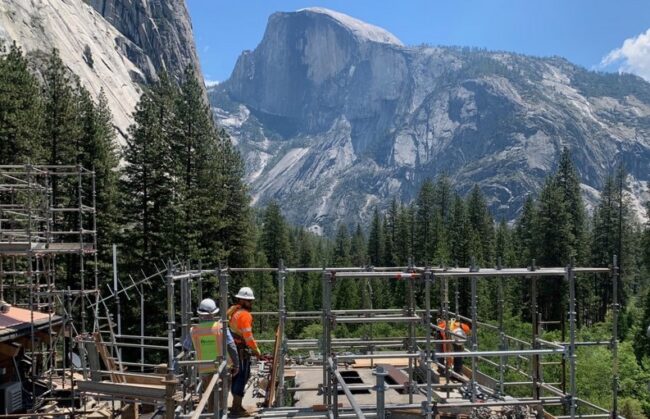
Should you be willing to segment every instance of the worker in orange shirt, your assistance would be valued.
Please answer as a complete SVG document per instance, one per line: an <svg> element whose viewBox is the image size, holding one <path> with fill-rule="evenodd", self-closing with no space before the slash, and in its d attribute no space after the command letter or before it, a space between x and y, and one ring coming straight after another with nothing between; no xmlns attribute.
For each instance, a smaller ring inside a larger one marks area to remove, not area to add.
<svg viewBox="0 0 650 419"><path fill-rule="evenodd" d="M448 328L444 319L438 319L438 336L440 340L453 340L453 343L449 342L441 343L438 347L438 352L442 353L447 352L462 352L464 347L464 343L469 335L471 334L471 329L469 325L458 320L454 319L450 319ZM444 363L447 368L453 367L453 371L458 374L462 374L463 364L463 357L446 357L444 361L440 357L439 362ZM448 331L451 333L446 333Z"/></svg>
<svg viewBox="0 0 650 419"><path fill-rule="evenodd" d="M234 416L247 416L248 412L243 408L242 403L246 384L250 377L250 357L252 355L258 358L262 355L253 336L252 330L253 324L253 317L251 313L254 297L253 290L248 287L242 287L235 297L237 302L229 308L227 313L229 321L229 326L239 353L239 373L234 377L231 388L233 396L233 403L230 414Z"/></svg>

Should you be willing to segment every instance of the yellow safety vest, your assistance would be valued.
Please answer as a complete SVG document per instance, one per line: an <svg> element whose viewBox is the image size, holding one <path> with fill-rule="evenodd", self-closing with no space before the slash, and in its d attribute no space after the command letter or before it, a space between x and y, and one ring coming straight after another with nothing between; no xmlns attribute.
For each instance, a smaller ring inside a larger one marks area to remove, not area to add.
<svg viewBox="0 0 650 419"><path fill-rule="evenodd" d="M190 334L197 356L197 360L215 360L222 355L221 347L222 341L222 323L219 321L206 321L194 326L190 330ZM206 374L216 372L216 365L203 364L198 366L198 370L200 374Z"/></svg>

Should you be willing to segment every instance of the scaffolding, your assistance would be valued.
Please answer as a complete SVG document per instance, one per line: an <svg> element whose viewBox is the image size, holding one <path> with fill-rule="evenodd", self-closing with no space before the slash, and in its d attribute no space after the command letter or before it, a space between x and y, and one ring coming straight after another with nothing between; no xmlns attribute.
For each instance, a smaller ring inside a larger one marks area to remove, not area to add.
<svg viewBox="0 0 650 419"><path fill-rule="evenodd" d="M250 388L261 397L256 417L359 417L455 417L486 408L526 407L529 416L544 417L552 409L557 409L556 419L616 417L618 378L617 357L618 275L616 258L610 267L574 267L536 268L534 262L527 268L452 268L419 266L379 267L291 268L281 263L277 268L216 267L207 269L179 261L166 261L138 279L119 277L115 247L113 281L102 279L107 288L100 290L97 266L97 227L95 205L95 174L81 166L0 166L0 299L31 312L30 330L26 336L25 355L36 364L30 368L29 413L14 416L43 417L46 404L69 401L67 413L81 417L106 408L112 417L132 417L140 411L171 418L227 417L230 372L225 357L201 362L181 346L189 337L196 307L203 297L218 295L222 326L221 354L226 354L227 309L231 295L229 285L240 275L272 275L278 292L274 311L254 312L256 318L274 318L275 338L257 340L273 347L270 360L257 364ZM612 339L605 341L582 342L578 340L576 310L576 282L585 275L608 275L612 282ZM595 405L577 394L577 348L598 345L609 347L613 353L612 412ZM368 281L403 282L405 290L403 308L357 307L334 309L334 289L343 281ZM509 335L504 319L504 281L520 277L529 288L531 333L528 339ZM321 310L288 311L286 302L288 277L301 280L303 274L320 275ZM559 319L543 319L537 301L541 281L563 281L567 288L566 315ZM166 292L165 335L152 335L144 296L150 287L164 287ZM375 325L388 323L402 325L405 335L396 337L370 335L359 338L336 338L335 331L341 325ZM489 280L496 284L497 305L496 322L479 319L478 283ZM287 339L288 324L307 321L322 325L319 339ZM122 315L125 301L139 309L139 333L124 333ZM375 382L352 384L346 379L352 366L364 366ZM469 310L461 314L459 283L469 281ZM471 334L463 337L448 328L453 318L471 325ZM541 332L550 324L563 329L560 341L545 340ZM207 381L201 380L196 366L206 363L214 364L217 372ZM447 358L469 359L469 365L460 374L448 367ZM489 347L479 338L486 333L496 335L497 347ZM59 266L66 262L68 286L62 287ZM298 393L309 395L309 406L295 406ZM559 382L548 382L549 369L561 370ZM442 350L446 344L463 343L463 350ZM295 384L296 374L308 375L307 384ZM39 330L36 318L44 314L48 317ZM393 390L400 390L399 400L387 396ZM391 364L395 359L404 363L399 371ZM74 345L81 360L73 362ZM205 412L211 398L214 412ZM403 380L394 379L403 372Z"/></svg>
<svg viewBox="0 0 650 419"><path fill-rule="evenodd" d="M527 406L531 416L548 417L548 407L557 406L564 412L556 418L591 417L596 418L612 417L613 413L578 396L576 379L578 347L603 345L612 349L614 362L613 405L616 406L617 388L616 326L618 317L617 289L618 273L615 259L611 268L561 267L547 268L467 268L392 267L314 268L238 268L190 269L187 264L168 264L164 273L155 274L164 281L167 292L167 336L115 336L120 338L144 341L150 339L166 341L167 345L115 344L168 353L164 374L160 370L157 396L148 398L163 407L167 418L227 417L229 371L224 358L213 360L218 370L204 389L194 367L206 361L194 361L191 354L178 349L177 344L188 338L194 309L204 296L203 285L207 280L217 283L224 337L221 353L225 354L229 284L233 276L242 273L270 273L275 275L278 292L277 311L253 312L257 316L274 316L277 320L276 339L257 341L263 344L274 344L273 361L258 367L268 380L256 417L373 417L384 418L391 414L410 412L408 417L453 417L477 409ZM588 274L610 275L614 295L612 340L602 342L582 342L578 340L575 293L577 277ZM333 288L342 281L369 280L404 281L406 291L404 308L333 310ZM509 278L523 278L530 287L532 333L529 340L507 335L504 325L503 281ZM322 309L317 311L288 312L285 301L287 276L300 273L319 273L321 277ZM566 320L541 319L537 304L539 281L544 278L565 282L569 292ZM401 337L334 338L334 330L340 324L372 324L393 323L406 325L407 334ZM484 280L496 281L499 303L496 324L480 321L478 317L477 282ZM105 383L84 382L82 391L113 398L147 402L137 386L108 388ZM321 339L287 339L285 329L290 321L320 322L323 328ZM450 284L470 280L471 300L467 317L459 312L457 286L455 311L450 308ZM371 385L349 384L344 377L347 367L366 362L377 381ZM287 367L293 372L320 369L320 382L311 386L293 386L286 376ZM312 392L320 395L320 405L299 409L287 402L296 392ZM390 366L381 362L397 359L406 359L406 381L388 384ZM454 317L471 325L472 331L470 337L458 336L446 326L441 328L435 319L449 320ZM549 323L568 328L568 336L556 342L541 338L541 329ZM461 357L472 362L462 375L446 367L444 358ZM486 349L479 341L480 330L498 335L499 347ZM563 373L560 382L546 382L543 371L550 366L560 367ZM386 402L386 391L398 388L404 395L402 403ZM372 390L377 398L370 403L360 403L355 393L361 390ZM303 367L299 362L310 348L320 350L320 355L311 355L315 366ZM441 344L465 342L464 350L439 353ZM214 399L215 413L203 412L210 398ZM431 307L435 292L440 296L438 308ZM520 396L509 395L511 388L518 388ZM513 373L522 378L515 381L506 379ZM141 354L141 362L129 365L147 367ZM450 394L462 392L463 398L450 398ZM423 307L415 305L419 291ZM529 395L521 396L522 389L528 388ZM139 284L134 281L129 287L136 289ZM492 377L486 370L497 371ZM435 334L443 331L445 338Z"/></svg>
<svg viewBox="0 0 650 419"><path fill-rule="evenodd" d="M70 399L74 399L75 378L72 351L75 337L88 332L90 315L95 329L98 316L96 311L89 311L90 304L98 298L97 237L95 173L81 166L17 165L2 165L0 169L0 300L4 304L29 313L28 332L22 331L19 342L15 342L24 352L29 386L24 386L29 411L35 411L54 398L57 391L71 391ZM68 268L68 283L63 285L58 277L64 263ZM14 372L18 377L22 368L16 365Z"/></svg>

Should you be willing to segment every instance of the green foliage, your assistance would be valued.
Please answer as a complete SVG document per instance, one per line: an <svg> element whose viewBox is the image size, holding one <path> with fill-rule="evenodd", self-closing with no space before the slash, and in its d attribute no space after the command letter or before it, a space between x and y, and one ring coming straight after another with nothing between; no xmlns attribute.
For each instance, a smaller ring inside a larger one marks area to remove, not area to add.
<svg viewBox="0 0 650 419"><path fill-rule="evenodd" d="M19 47L13 42L5 56L5 51L0 51L3 55L0 59L0 164L15 164L41 161L44 153L41 132L43 125L43 111L39 85L37 79L28 71L28 63Z"/></svg>

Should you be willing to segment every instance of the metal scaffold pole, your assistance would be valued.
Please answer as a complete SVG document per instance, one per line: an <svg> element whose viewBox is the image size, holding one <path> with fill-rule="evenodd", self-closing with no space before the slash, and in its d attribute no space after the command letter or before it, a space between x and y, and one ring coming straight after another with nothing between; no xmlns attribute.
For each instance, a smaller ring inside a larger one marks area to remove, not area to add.
<svg viewBox="0 0 650 419"><path fill-rule="evenodd" d="M174 267L170 260L168 264L166 279L167 301L167 312L168 316L167 323L167 349L168 353L167 366L167 372L164 382L166 390L165 399L165 419L174 419L175 415L175 409L174 394L177 381L174 372L174 364L175 360L174 353L175 331L176 322L175 322Z"/></svg>
<svg viewBox="0 0 650 419"><path fill-rule="evenodd" d="M571 419L575 418L576 414L577 402L576 361L576 328L575 285L575 276L573 267L570 263L566 269L565 279L567 280L569 288L569 336L570 340L569 345L569 359L570 377L569 410Z"/></svg>
<svg viewBox="0 0 650 419"><path fill-rule="evenodd" d="M322 335L323 348L322 349L323 379L322 383L323 389L323 404L329 407L331 406L331 386L327 383L331 382L327 360L331 352L331 328L332 322L331 303L332 273L325 270L323 270L322 277L322 296L323 300L322 313L322 326L323 330Z"/></svg>
<svg viewBox="0 0 650 419"><path fill-rule="evenodd" d="M611 343L612 355L612 418L618 418L618 401L619 379L618 348L618 317L619 313L618 294L618 282L620 273L618 261L618 256L614 254L613 259L611 278L612 280L612 339Z"/></svg>
<svg viewBox="0 0 650 419"><path fill-rule="evenodd" d="M218 272L220 301L220 313L222 329L221 343L221 352L224 358L222 359L227 359L227 349L228 341L227 337L228 331L228 319L227 315L228 305L228 298L229 276L226 270L219 269ZM228 394L227 387L224 383L228 373L224 371L221 376L222 380L221 404L226 410L228 403Z"/></svg>
<svg viewBox="0 0 650 419"><path fill-rule="evenodd" d="M427 267L425 270L424 278L425 282L425 310L424 315L426 335L426 346L424 364L426 371L426 378L427 382L426 393L426 419L432 419L432 401L433 397L432 392L432 378L431 363L435 358L435 349L432 353L432 347L431 343L432 337L432 329L431 325L432 321L431 312L431 287L435 277L432 275L431 270Z"/></svg>
<svg viewBox="0 0 650 419"><path fill-rule="evenodd" d="M276 405L280 407L284 405L284 370L285 348L285 332L286 320L285 291L286 271L283 260L280 260L279 268L277 273L278 277L279 305L279 323L276 340L277 338L279 341L279 353L278 351L279 360L274 359L274 363L278 363L278 372Z"/></svg>
<svg viewBox="0 0 650 419"><path fill-rule="evenodd" d="M475 352L478 350L478 323L477 310L478 312L477 303L477 276L471 276L471 308L472 324L471 343L472 351ZM470 383L471 401L472 403L476 402L477 392L477 384L476 380L477 374L477 358L472 356L471 363L472 374ZM471 271L477 272L478 270L473 261Z"/></svg>

